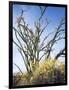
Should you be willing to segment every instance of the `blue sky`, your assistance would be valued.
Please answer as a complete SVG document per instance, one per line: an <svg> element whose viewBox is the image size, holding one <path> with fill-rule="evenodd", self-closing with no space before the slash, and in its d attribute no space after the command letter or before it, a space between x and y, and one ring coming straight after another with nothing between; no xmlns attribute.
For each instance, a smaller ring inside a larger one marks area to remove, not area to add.
<svg viewBox="0 0 69 90"><path fill-rule="evenodd" d="M22 9L25 10L26 10L26 11L23 16L24 16L25 19L27 24L29 24L29 28L32 28L33 31L35 31L34 24L35 20L36 22L40 16L40 10L38 6L34 6L20 5L15 5L17 4L13 5L13 26L16 27L16 21L18 16L19 18ZM57 26L59 23L61 19L61 18L65 17L65 8L59 7L50 7L48 6L42 20L43 23L43 19L44 20L47 18L49 22L50 22L48 26L44 32L41 38L41 40L49 33L53 31L57 28ZM13 62L17 64L23 71L27 71L26 70L24 63L20 54L17 49L17 48L13 43ZM53 47L57 49L52 53L52 57L53 56L57 53L60 51L58 50L60 50L64 47L65 43L63 40L61 42L60 40L58 44ZM18 70L13 64L13 72L18 72ZM15 38L14 31L13 34L13 39L16 40ZM44 22L44 25L42 22L43 27L45 24L47 22Z"/></svg>

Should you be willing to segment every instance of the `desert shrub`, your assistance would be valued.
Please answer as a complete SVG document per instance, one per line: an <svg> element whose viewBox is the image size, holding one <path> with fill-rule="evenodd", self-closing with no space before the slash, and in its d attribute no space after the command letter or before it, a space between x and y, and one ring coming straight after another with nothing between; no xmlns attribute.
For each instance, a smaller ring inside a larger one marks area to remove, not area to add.
<svg viewBox="0 0 69 90"><path fill-rule="evenodd" d="M35 72L34 70L32 74L26 73L22 74L24 75L16 74L14 77L14 81L13 79L14 83L14 86L20 85L18 86L23 85L33 85L44 84L48 84L61 83L65 83L65 65L59 61L55 60L47 60L45 61L41 63L40 63L38 68L36 68Z"/></svg>
<svg viewBox="0 0 69 90"><path fill-rule="evenodd" d="M21 77L20 73L17 73L13 75L13 86L16 86L21 79Z"/></svg>
<svg viewBox="0 0 69 90"><path fill-rule="evenodd" d="M46 60L48 61L44 61L41 65L40 63L40 67L36 69L35 73L34 71L32 78L31 76L31 83L34 84L47 84L60 83L64 83L65 79L65 70L64 66L65 68L64 64L59 62L60 61L52 60Z"/></svg>
<svg viewBox="0 0 69 90"><path fill-rule="evenodd" d="M30 83L30 79L29 81L30 77L30 74L26 73L21 74L23 75L18 74L14 75L13 78L13 86L18 86L25 85L29 85Z"/></svg>

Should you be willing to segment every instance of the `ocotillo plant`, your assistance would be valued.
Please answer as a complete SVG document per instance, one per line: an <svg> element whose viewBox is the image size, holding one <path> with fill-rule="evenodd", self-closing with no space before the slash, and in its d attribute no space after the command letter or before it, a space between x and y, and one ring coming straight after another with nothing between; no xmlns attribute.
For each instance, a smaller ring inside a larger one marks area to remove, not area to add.
<svg viewBox="0 0 69 90"><path fill-rule="evenodd" d="M47 7L43 7L43 9L40 5L39 8L41 13L39 18L35 23L34 21L35 25L35 29L34 33L33 30L29 28L28 24L27 24L23 15L24 14L24 10L23 9L19 18L18 16L17 23L17 28L13 27L13 29L15 32L15 36L17 40L17 42L13 40L13 41L16 45L18 49L18 50L20 53L22 57L22 58L24 61L27 71L27 72L32 74L34 70L38 67L39 67L39 66L40 59L41 61L44 56L46 61L50 56L50 55L53 49L54 44L56 44L59 40L64 39L65 39L65 34L64 36L65 30L66 29L62 26L66 24L65 23L64 18L60 20L62 21L59 22L59 24L55 30L53 31L55 32L52 32L45 36L45 37L41 42L41 36L48 25L49 23L47 19L46 18L46 23L44 27L42 27L41 19L42 19L44 14L46 11ZM57 60L60 56L65 55L65 48L62 49L64 50L60 50L60 51L55 57ZM48 38L48 36L49 38L51 34L52 35L53 33L53 37L46 43L45 43ZM43 52L43 53L40 57L40 53ZM20 69L19 67L19 69L22 74L22 71ZM16 64L15 65L18 67Z"/></svg>

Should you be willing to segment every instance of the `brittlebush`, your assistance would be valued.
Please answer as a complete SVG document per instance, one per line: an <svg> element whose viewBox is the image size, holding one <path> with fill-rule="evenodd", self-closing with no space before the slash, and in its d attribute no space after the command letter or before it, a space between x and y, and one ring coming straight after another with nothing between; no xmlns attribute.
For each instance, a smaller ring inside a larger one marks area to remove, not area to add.
<svg viewBox="0 0 69 90"><path fill-rule="evenodd" d="M38 69L37 67L35 71L33 71L32 75L31 75L27 73L24 74L19 77L21 77L20 81L15 85L20 85L18 86L23 85L33 85L44 84L48 84L61 83L59 84L65 83L65 64L61 63L60 61L54 60L48 60L44 61L40 63ZM18 77L16 74L16 79L17 81L17 77Z"/></svg>
<svg viewBox="0 0 69 90"><path fill-rule="evenodd" d="M31 78L31 83L34 84L47 84L60 83L64 83L65 81L65 65L64 64L59 62L60 61L54 60L46 60L48 61L44 61L44 62L40 64L39 68L37 68L35 72L34 72L32 77Z"/></svg>

